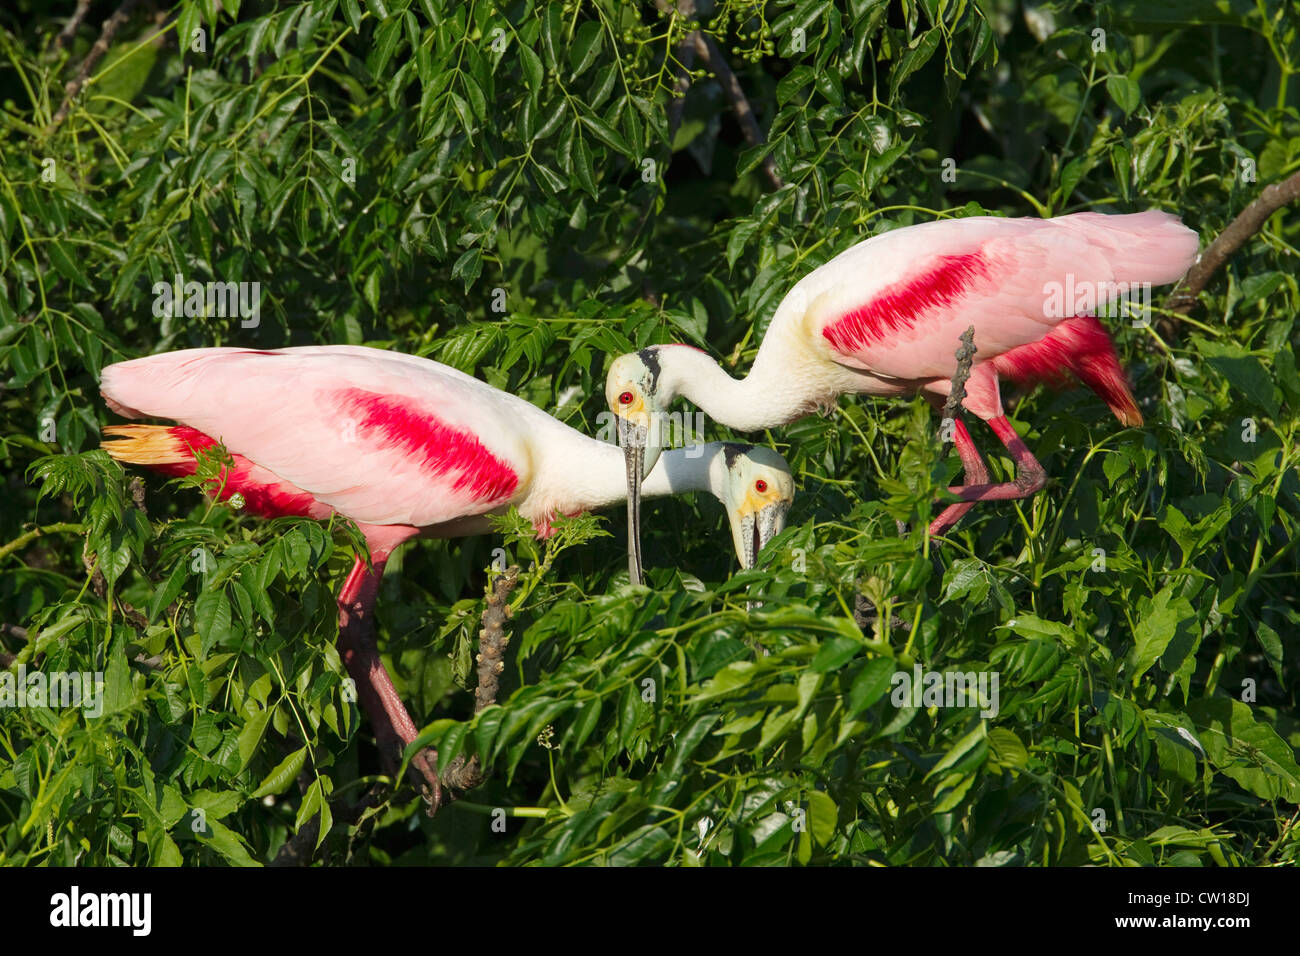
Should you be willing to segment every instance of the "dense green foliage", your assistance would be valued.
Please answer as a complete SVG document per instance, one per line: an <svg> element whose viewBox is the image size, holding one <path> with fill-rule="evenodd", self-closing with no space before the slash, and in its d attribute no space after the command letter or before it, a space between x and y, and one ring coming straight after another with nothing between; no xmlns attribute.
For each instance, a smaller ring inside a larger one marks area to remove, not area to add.
<svg viewBox="0 0 1300 956"><path fill-rule="evenodd" d="M978 507L943 541L924 540L933 501L958 470L923 400L842 400L837 411L759 437L789 457L800 489L789 526L754 571L736 574L723 518L709 499L656 501L645 508L650 591L628 589L619 516L582 519L546 547L512 529L504 546L524 569L501 703L474 719L464 684L496 537L411 544L395 556L380 596L380 642L411 711L445 758L477 752L490 779L430 820L410 789L393 794L356 824L349 810L379 771L368 728L343 696L332 595L351 561L354 535L305 520L258 521L152 476L138 508L123 470L96 447L109 414L96 390L104 364L157 351L208 345L371 344L434 357L520 395L594 433L608 356L657 341L692 341L743 372L777 303L796 278L868 234L944 216L1169 209L1210 240L1266 185L1300 169L1300 18L1292 2L1184 0L1081 2L811 0L701 4L699 27L719 41L769 141L747 147L724 89L699 60L671 147L673 58L692 23L650 4L618 0L183 1L169 18L146 3L126 22L61 123L51 120L113 3L98 3L65 52L53 40L75 5L20 0L0 14L0 438L7 493L0 501L0 646L9 669L104 672L103 715L40 706L0 710L0 863L268 863L297 828L320 815L319 861L525 863L1278 864L1298 858L1300 631L1296 214L1283 209L1219 273L1176 339L1112 321L1147 424L1124 430L1088 391L1036 392L1009 402L1014 420L1055 481L1029 502ZM261 324L245 329L239 316L155 317L153 283L185 279L261 282ZM927 670L999 673L1000 709L893 706L891 674ZM853 617L857 601L880 612L864 633ZM784 185L763 176L767 153Z"/></svg>

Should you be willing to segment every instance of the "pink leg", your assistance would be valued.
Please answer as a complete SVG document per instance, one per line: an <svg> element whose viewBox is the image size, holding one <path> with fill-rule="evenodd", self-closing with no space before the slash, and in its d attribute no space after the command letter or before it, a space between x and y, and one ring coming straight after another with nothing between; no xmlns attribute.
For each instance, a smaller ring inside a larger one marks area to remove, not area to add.
<svg viewBox="0 0 1300 956"><path fill-rule="evenodd" d="M1046 483L1046 472L1021 439L1005 417L1000 415L991 419L987 422L1011 454L1016 466L1017 477L1014 481L995 484L968 485L949 489L954 493L969 502L1023 499L1039 491Z"/></svg>
<svg viewBox="0 0 1300 956"><path fill-rule="evenodd" d="M416 736L418 732L380 659L375 638L374 609L378 588L391 548L372 541L372 570L367 569L364 559L358 557L338 597L340 655L355 683L359 700L371 723L384 766L394 778L400 766L403 750ZM436 768L436 752L427 748L411 760L411 770L432 810L436 810L442 798Z"/></svg>
<svg viewBox="0 0 1300 956"><path fill-rule="evenodd" d="M989 477L987 468L964 423L960 418L954 418L954 443L963 463L964 475L968 486L978 486L988 483ZM952 504L931 522L928 533L933 537L942 534L951 527L973 507L975 501Z"/></svg>
<svg viewBox="0 0 1300 956"><path fill-rule="evenodd" d="M1016 466L1016 479L1012 482L988 483L988 473L968 433L959 427L954 436L967 474L967 484L949 488L962 501L948 507L931 525L929 534L943 533L976 502L1022 499L1040 490L1046 482L1045 470L1016 433L1003 413L996 367L990 362L976 362L966 385L966 395L963 406L986 421L1011 454ZM938 380L927 385L927 390L936 395L947 395L951 384L944 380ZM970 445L964 452L963 444Z"/></svg>
<svg viewBox="0 0 1300 956"><path fill-rule="evenodd" d="M976 502L989 501L1016 500L1026 498L1041 489L1046 484L1046 472L1022 441L1004 416L998 416L990 419L988 423L1010 452L1015 463L1017 476L1014 481L994 484L984 483L950 487L950 492L959 496L963 501L945 510L931 526L930 533L935 535L950 526L964 511L936 531L934 526L945 520L953 509L968 508Z"/></svg>

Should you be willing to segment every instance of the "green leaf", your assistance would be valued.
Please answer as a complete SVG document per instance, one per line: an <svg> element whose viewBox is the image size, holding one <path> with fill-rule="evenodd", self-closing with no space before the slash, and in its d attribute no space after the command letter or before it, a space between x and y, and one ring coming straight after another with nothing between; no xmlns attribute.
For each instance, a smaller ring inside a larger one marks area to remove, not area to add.
<svg viewBox="0 0 1300 956"><path fill-rule="evenodd" d="M1043 619L1033 614L1019 614L1014 618L1007 621L1003 626L1011 629L1019 635L1032 638L1041 637L1051 637L1068 646L1077 643L1078 638L1073 630L1058 622Z"/></svg>
<svg viewBox="0 0 1300 956"><path fill-rule="evenodd" d="M541 59L536 52L526 44L519 44L517 49L523 74L530 89L535 92L541 89L544 75L544 69Z"/></svg>
<svg viewBox="0 0 1300 956"><path fill-rule="evenodd" d="M836 833L838 818L838 805L826 792L814 790L807 793L809 830L816 845L825 846L830 844Z"/></svg>
<svg viewBox="0 0 1300 956"><path fill-rule="evenodd" d="M598 117L583 114L580 118L581 123L589 129L601 142L620 153L626 155L630 155L627 145L619 133Z"/></svg>
<svg viewBox="0 0 1300 956"><path fill-rule="evenodd" d="M237 742L237 748L240 759L240 770L246 769L259 747L272 713L273 708L263 707L252 712L246 720L240 732Z"/></svg>
<svg viewBox="0 0 1300 956"><path fill-rule="evenodd" d="M1216 767L1255 796L1267 800L1282 799L1291 804L1300 803L1300 769L1292 749L1269 725L1256 721L1248 705L1236 700L1214 698L1192 701L1186 710L1196 725L1196 735L1210 760Z"/></svg>
<svg viewBox="0 0 1300 956"><path fill-rule="evenodd" d="M165 582L156 590L150 603L148 617L150 621L156 621L165 609L169 607L180 593L190 572L188 561L183 559L174 565Z"/></svg>
<svg viewBox="0 0 1300 956"><path fill-rule="evenodd" d="M468 289L478 279L482 266L482 252L477 246L467 250L459 257L452 267L451 274L453 278L463 278L465 288Z"/></svg>
<svg viewBox="0 0 1300 956"><path fill-rule="evenodd" d="M223 589L207 590L198 596L195 606L195 627L202 639L205 652L230 638L232 615L230 603Z"/></svg>
<svg viewBox="0 0 1300 956"><path fill-rule="evenodd" d="M211 835L198 835L202 843L215 851L232 865L244 867L257 867L262 865L250 856L245 841L236 833L218 821L210 819L207 824Z"/></svg>
<svg viewBox="0 0 1300 956"><path fill-rule="evenodd" d="M859 671L850 688L846 709L846 720L854 717L883 697L891 686L893 675L897 669L897 663L893 658L879 657L871 660Z"/></svg>
<svg viewBox="0 0 1300 956"><path fill-rule="evenodd" d="M1141 101L1141 90L1136 80L1129 76L1113 75L1106 78L1106 87L1108 95L1123 112L1127 117L1135 110Z"/></svg>
<svg viewBox="0 0 1300 956"><path fill-rule="evenodd" d="M925 776L926 780L955 769L966 771L983 762L988 750L986 722L981 720L976 727L951 746L945 755L936 763Z"/></svg>
<svg viewBox="0 0 1300 956"><path fill-rule="evenodd" d="M589 20L580 25L568 53L570 63L573 69L572 78L580 76L592 63L599 53L604 29L598 20Z"/></svg>
<svg viewBox="0 0 1300 956"><path fill-rule="evenodd" d="M700 693L691 699L691 703L698 703L726 695L747 686L757 673L758 665L749 661L740 661L727 666L705 683Z"/></svg>
<svg viewBox="0 0 1300 956"><path fill-rule="evenodd" d="M984 563L977 558L960 558L953 562L944 576L944 585L945 589L943 599L945 603L967 596L972 604L981 604L988 593L989 585Z"/></svg>
<svg viewBox="0 0 1300 956"><path fill-rule="evenodd" d="M833 637L823 643L810 666L810 670L815 673L823 673L838 669L854 657L862 648L862 644L858 641L845 637Z"/></svg>
<svg viewBox="0 0 1300 956"><path fill-rule="evenodd" d="M1232 386L1245 395L1251 404L1276 417L1279 411L1276 389L1271 377L1260 360L1243 347L1237 345L1205 342L1199 345L1209 365L1225 377Z"/></svg>
<svg viewBox="0 0 1300 956"><path fill-rule="evenodd" d="M135 702L136 696L132 673L122 646L118 644L112 652L104 675L102 716L110 716L128 708Z"/></svg>
<svg viewBox="0 0 1300 956"><path fill-rule="evenodd" d="M303 768L307 755L307 747L303 747L296 750L284 758L263 780L251 796L254 800L272 794L278 795L291 785Z"/></svg>
<svg viewBox="0 0 1300 956"><path fill-rule="evenodd" d="M1164 654L1180 627L1189 628L1197 615L1187 598L1173 596L1173 585L1162 589L1149 603L1144 601L1145 610L1134 629L1135 644L1130 657L1132 672L1131 680L1135 686L1150 667Z"/></svg>
<svg viewBox="0 0 1300 956"><path fill-rule="evenodd" d="M999 765L1018 769L1026 767L1029 762L1029 753L1017 734L1009 728L990 728L987 732L988 745L994 761Z"/></svg>

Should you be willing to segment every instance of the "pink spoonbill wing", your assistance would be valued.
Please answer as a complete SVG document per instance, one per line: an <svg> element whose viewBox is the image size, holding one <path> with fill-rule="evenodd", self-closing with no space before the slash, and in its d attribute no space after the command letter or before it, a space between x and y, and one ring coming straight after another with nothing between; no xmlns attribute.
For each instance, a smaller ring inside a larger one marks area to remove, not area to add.
<svg viewBox="0 0 1300 956"><path fill-rule="evenodd" d="M1045 220L980 217L932 222L875 237L853 247L801 280L791 294L806 305L810 332L819 332L832 360L879 375L908 380L950 377L955 369L954 346L968 326L976 327L977 360L985 360L1044 338L1063 320L1091 310L1075 308L1092 294L1095 309L1114 297L1114 290L1133 283L1165 284L1181 277L1197 250L1197 235L1171 215L1156 211L1123 216L1082 213Z"/></svg>
<svg viewBox="0 0 1300 956"><path fill-rule="evenodd" d="M402 354L344 347L319 347L280 352L224 348L183 350L117 364L104 369L101 389L114 408L126 416L170 418L220 441L229 450L362 524L427 527L496 509L510 502L529 478L529 454L517 436L517 414L500 392L466 375Z"/></svg>

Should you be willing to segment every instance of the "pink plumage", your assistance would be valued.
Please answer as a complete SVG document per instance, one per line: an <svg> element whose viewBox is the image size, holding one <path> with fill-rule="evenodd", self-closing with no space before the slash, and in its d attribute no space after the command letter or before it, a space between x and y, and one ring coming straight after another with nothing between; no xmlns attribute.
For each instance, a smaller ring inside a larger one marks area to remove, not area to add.
<svg viewBox="0 0 1300 956"><path fill-rule="evenodd" d="M894 396L920 393L941 406L951 390L962 333L973 327L976 352L961 406L989 423L1017 463L1017 480L993 485L964 426L953 434L970 483L950 490L962 498L931 524L933 534L949 528L975 501L1020 499L1042 487L1046 474L1003 415L999 380L1058 385L1073 376L1099 394L1123 424L1134 426L1142 421L1110 336L1095 314L1136 298L1145 306L1150 288L1174 282L1188 270L1198 253L1198 235L1169 213L1151 211L1128 215L1076 214L1047 219L980 217L942 220L894 230L857 243L799 280L776 308L748 377L733 380L712 360L671 345L619 357L610 367L605 393L615 414L645 406L662 415L679 394L695 402L713 420L743 431L771 428L833 404L844 393Z"/></svg>
<svg viewBox="0 0 1300 956"><path fill-rule="evenodd" d="M518 476L511 466L490 452L472 432L452 427L440 420L432 410L420 408L418 404L355 388L339 389L330 397L339 414L356 423L361 431L374 435L377 443L420 461L423 472L435 480L447 478L453 491L468 493L475 501L493 503L510 500L519 484Z"/></svg>
<svg viewBox="0 0 1300 956"><path fill-rule="evenodd" d="M103 370L101 389L111 408L129 418L167 418L178 424L107 426L104 447L115 458L177 476L196 472L196 456L220 443L228 457L207 489L233 506L266 518L289 515L324 518L337 514L353 520L368 541L369 562L359 556L339 595L340 653L375 728L381 754L392 771L417 732L378 656L371 623L379 579L393 549L415 536L451 537L491 531L490 516L516 506L540 536L550 535L554 518L603 507L627 497L626 470L618 447L576 431L531 404L437 362L379 349L338 346L263 350L219 348L178 351L111 365ZM727 504L738 556L749 560L766 539L780 530L793 488L787 465L773 453L716 444L672 451L644 487L648 495L708 490ZM436 804L439 783L432 756L426 750L411 760ZM753 481L774 491L758 503L738 488Z"/></svg>
<svg viewBox="0 0 1300 956"><path fill-rule="evenodd" d="M881 376L910 381L950 377L955 369L954 344L967 327L975 325L978 362L1041 339L1057 324L1078 314L1072 307L1053 309L1051 287L1093 289L1097 308L1113 299L1113 290L1142 283L1163 286L1184 274L1197 251L1198 237L1171 215L1155 211L1125 216L1084 213L1044 220L981 217L933 222L879 235L853 247L798 282L791 295L808 300L832 360Z"/></svg>
<svg viewBox="0 0 1300 956"><path fill-rule="evenodd" d="M942 257L881 290L863 304L826 323L821 331L836 353L853 356L859 347L893 340L901 334L912 332L918 325L952 307L965 296L979 294L991 271L988 260L978 252Z"/></svg>
<svg viewBox="0 0 1300 956"><path fill-rule="evenodd" d="M524 405L535 415L550 418L535 407L444 366L380 350L336 347L268 351L225 348L177 351L116 364L104 369L101 389L113 408L130 417L172 418L217 441L328 507L363 524L431 528L472 515L486 513L510 501L528 472L529 456L517 424Z"/></svg>

